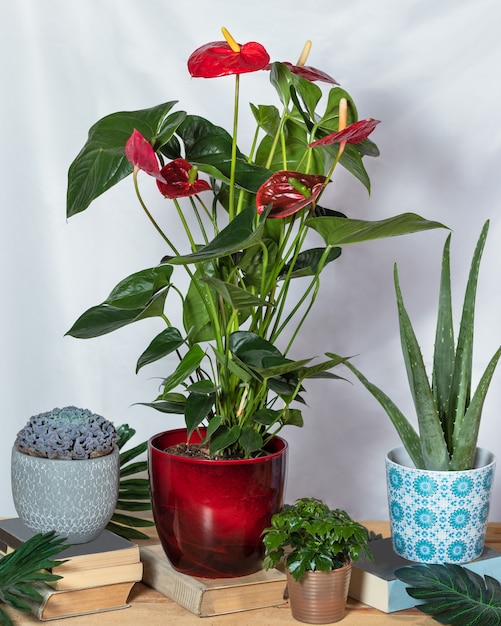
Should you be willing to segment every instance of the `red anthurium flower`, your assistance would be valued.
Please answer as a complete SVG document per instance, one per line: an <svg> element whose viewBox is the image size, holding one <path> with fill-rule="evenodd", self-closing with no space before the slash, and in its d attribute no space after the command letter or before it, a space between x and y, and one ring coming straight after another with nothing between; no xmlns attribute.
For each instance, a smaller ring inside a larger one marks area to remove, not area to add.
<svg viewBox="0 0 501 626"><path fill-rule="evenodd" d="M152 146L139 131L134 130L132 134L127 141L125 147L125 156L134 167L144 171L150 175L156 177L159 181L163 181L157 157Z"/></svg>
<svg viewBox="0 0 501 626"><path fill-rule="evenodd" d="M239 45L223 27L223 33L227 41L217 41L203 45L192 53L188 61L188 71L194 77L211 78L228 75L248 73L264 69L270 60L269 54L261 44L254 42Z"/></svg>
<svg viewBox="0 0 501 626"><path fill-rule="evenodd" d="M284 170L275 173L261 185L257 192L256 199L257 210L260 215L271 205L269 217L282 218L292 215L313 202L319 195L325 185L326 177L321 175L310 175L292 171Z"/></svg>
<svg viewBox="0 0 501 626"><path fill-rule="evenodd" d="M314 147L328 145L335 143L349 143L354 144L359 143L366 139L380 122L372 118L368 118L351 124L342 130L330 134L309 144L309 147Z"/></svg>
<svg viewBox="0 0 501 626"><path fill-rule="evenodd" d="M292 73L297 75L311 82L320 81L326 82L335 85L339 84L336 80L326 73L314 67L310 66L304 66L294 65L289 62L283 62L283 65L285 65L289 68ZM271 64L269 64L263 69L271 70Z"/></svg>
<svg viewBox="0 0 501 626"><path fill-rule="evenodd" d="M204 180L199 180L197 169L191 164L183 158L178 158L164 166L160 172L165 182L157 181L157 185L162 195L170 199L191 196L211 189L210 185Z"/></svg>

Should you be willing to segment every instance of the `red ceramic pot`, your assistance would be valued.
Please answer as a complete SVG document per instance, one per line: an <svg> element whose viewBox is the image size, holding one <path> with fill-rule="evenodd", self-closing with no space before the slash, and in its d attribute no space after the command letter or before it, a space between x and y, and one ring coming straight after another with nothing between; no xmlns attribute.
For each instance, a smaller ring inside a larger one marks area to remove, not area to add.
<svg viewBox="0 0 501 626"><path fill-rule="evenodd" d="M189 575L210 578L243 576L256 572L261 568L264 551L261 535L263 529L270 525L272 515L282 508L286 475L287 443L279 437L275 437L268 446L268 455L259 458L239 460L211 460L187 458L164 452L165 448L186 441L186 429L177 429L155 435L149 440L148 449L149 472L153 513L160 540L167 556L175 569ZM190 441L195 443L201 440L195 432Z"/></svg>

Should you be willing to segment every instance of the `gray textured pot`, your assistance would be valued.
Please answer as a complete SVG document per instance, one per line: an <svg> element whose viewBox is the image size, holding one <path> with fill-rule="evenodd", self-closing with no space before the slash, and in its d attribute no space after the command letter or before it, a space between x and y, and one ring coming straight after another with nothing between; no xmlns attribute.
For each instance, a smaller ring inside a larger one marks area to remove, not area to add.
<svg viewBox="0 0 501 626"><path fill-rule="evenodd" d="M120 461L117 446L109 455L83 460L70 460L50 459L31 456L21 453L14 447L12 451L11 478L13 499L18 516L32 532L43 533L54 530L72 544L89 542L96 538L106 526L115 509L118 496Z"/></svg>

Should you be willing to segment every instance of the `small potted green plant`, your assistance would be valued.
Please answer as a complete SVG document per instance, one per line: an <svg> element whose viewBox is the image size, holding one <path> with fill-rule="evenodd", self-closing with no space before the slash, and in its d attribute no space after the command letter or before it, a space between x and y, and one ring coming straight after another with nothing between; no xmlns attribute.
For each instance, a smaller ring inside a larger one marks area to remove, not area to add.
<svg viewBox="0 0 501 626"><path fill-rule="evenodd" d="M501 354L501 347L496 350L474 390L472 385L474 317L479 268L489 225L488 220L483 227L474 252L466 288L457 342L454 338L450 269L450 234L444 243L432 375L428 377L421 350L403 301L396 266L394 276L403 356L417 417L418 433L407 418L386 394L370 381L349 361L346 365L381 404L389 416L404 446L393 450L387 456L387 470L390 517L394 547L401 556L414 561L434 563L449 562L458 563L471 561L482 554L496 458L487 450L477 447L478 434L486 395Z"/></svg>
<svg viewBox="0 0 501 626"><path fill-rule="evenodd" d="M341 620L344 616L351 574L352 562L357 560L363 551L370 557L368 546L368 535L365 527L352 519L345 511L338 509L330 509L327 504L316 498L300 498L292 505L285 505L283 509L272 517L271 526L264 530L263 535L266 556L263 564L266 569L284 564L288 582L288 589L292 614L294 618L307 623L331 623Z"/></svg>
<svg viewBox="0 0 501 626"><path fill-rule="evenodd" d="M18 434L12 450L11 476L14 505L19 516L30 530L37 533L55 531L72 543L84 543L92 540L106 527L115 509L118 497L120 473L120 459L117 430L109 420L86 409L69 406L32 416Z"/></svg>

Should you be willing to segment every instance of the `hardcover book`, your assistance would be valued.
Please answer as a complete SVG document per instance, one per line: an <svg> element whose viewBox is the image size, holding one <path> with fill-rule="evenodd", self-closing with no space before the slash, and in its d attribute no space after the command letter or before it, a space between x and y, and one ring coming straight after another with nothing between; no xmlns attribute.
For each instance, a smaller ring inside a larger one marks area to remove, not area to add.
<svg viewBox="0 0 501 626"><path fill-rule="evenodd" d="M353 563L349 592L349 596L381 611L388 613L414 607L421 602L413 598L407 594L405 584L396 578L395 572L398 568L417 564L397 555L393 549L391 538L385 538L368 543L375 560L371 561L364 557ZM463 566L482 576L488 575L501 580L501 553L486 546L481 557Z"/></svg>
<svg viewBox="0 0 501 626"><path fill-rule="evenodd" d="M144 567L143 582L198 616L205 617L280 605L285 603L286 578L285 574L277 570L260 571L254 574L230 579L223 578L211 579L192 577L179 572L173 568L163 551L162 546L160 544L141 548L140 552Z"/></svg>
<svg viewBox="0 0 501 626"><path fill-rule="evenodd" d="M138 545L105 529L94 541L82 544L75 544L57 554L55 559L68 559L68 561L57 568L57 573L63 575L70 572L120 566L139 562L140 556ZM0 552L7 553L18 547L34 535L19 518L0 520Z"/></svg>
<svg viewBox="0 0 501 626"><path fill-rule="evenodd" d="M130 592L134 584L133 582L125 582L116 584L75 590L55 590L45 583L35 583L36 589L42 596L42 602L29 601L33 615L43 621L120 609L130 606L127 601Z"/></svg>

